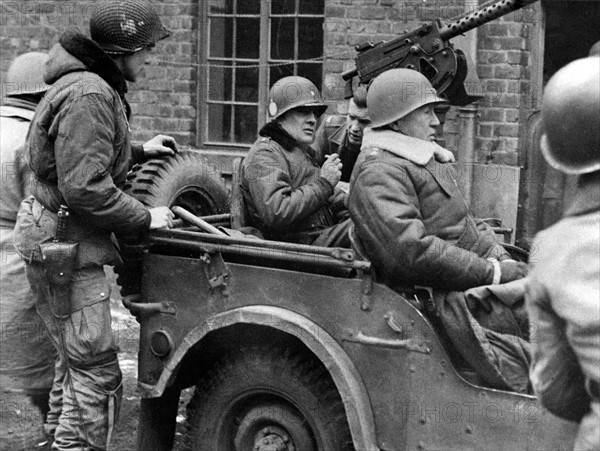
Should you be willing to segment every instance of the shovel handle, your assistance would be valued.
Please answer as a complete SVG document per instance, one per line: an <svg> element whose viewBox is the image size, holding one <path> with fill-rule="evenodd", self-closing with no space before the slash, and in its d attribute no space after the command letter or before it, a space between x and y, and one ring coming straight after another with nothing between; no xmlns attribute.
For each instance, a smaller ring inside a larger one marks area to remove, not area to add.
<svg viewBox="0 0 600 451"><path fill-rule="evenodd" d="M179 206L175 206L171 208L171 209L175 215L187 222L205 231L216 235L223 236L227 236L226 234L207 222L196 216L191 213L183 208Z"/></svg>

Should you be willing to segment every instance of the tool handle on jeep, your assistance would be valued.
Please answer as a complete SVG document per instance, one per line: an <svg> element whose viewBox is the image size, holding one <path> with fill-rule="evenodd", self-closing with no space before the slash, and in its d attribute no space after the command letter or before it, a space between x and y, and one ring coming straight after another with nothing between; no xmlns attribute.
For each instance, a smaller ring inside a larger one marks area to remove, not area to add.
<svg viewBox="0 0 600 451"><path fill-rule="evenodd" d="M467 92L465 82L468 73L467 56L459 49L455 49L450 39L509 13L522 8L539 0L502 0L484 5L477 10L461 16L448 25L443 24L439 19L426 23L391 40L375 43L367 42L356 47L358 54L355 59L355 67L343 73L342 77L351 86L352 77L358 76L361 83L367 85L378 75L387 70L395 68L406 68L416 70L426 76L440 95L446 97L451 104L460 106L468 104L481 98L481 95L472 95ZM474 70L471 74L473 82L479 84ZM346 97L351 96L351 90L346 89Z"/></svg>
<svg viewBox="0 0 600 451"><path fill-rule="evenodd" d="M189 223L205 231L216 235L223 236L228 236L226 234L212 225L198 217L189 212L183 208L178 206L171 207L171 209L175 215L179 217Z"/></svg>

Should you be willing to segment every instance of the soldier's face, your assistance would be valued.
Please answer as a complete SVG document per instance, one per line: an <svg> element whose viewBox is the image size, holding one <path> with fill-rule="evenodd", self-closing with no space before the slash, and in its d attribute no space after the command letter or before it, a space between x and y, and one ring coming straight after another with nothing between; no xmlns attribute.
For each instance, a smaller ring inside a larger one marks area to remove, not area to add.
<svg viewBox="0 0 600 451"><path fill-rule="evenodd" d="M409 136L427 141L433 141L435 137L436 127L441 123L434 111L435 104L428 104L430 105L425 105L413 111L395 123L397 131Z"/></svg>
<svg viewBox="0 0 600 451"><path fill-rule="evenodd" d="M347 136L349 144L356 146L360 146L362 142L364 128L370 123L370 121L367 108L359 108L352 98L349 103L348 113L346 118L347 124Z"/></svg>
<svg viewBox="0 0 600 451"><path fill-rule="evenodd" d="M287 111L279 121L279 122L284 129L298 142L304 144L311 144L314 142L318 117L314 109L309 107L300 107Z"/></svg>
<svg viewBox="0 0 600 451"><path fill-rule="evenodd" d="M131 82L135 82L143 68L150 53L151 47L146 47L132 54L122 57L122 64L120 64L120 67L126 80Z"/></svg>

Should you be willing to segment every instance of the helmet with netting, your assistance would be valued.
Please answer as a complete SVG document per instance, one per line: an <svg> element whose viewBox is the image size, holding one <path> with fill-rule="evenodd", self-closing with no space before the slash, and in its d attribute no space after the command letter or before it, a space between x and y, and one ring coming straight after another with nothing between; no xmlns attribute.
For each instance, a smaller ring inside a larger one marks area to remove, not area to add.
<svg viewBox="0 0 600 451"><path fill-rule="evenodd" d="M90 36L101 48L109 53L117 54L132 53L153 45L158 41L169 36L171 32L163 26L155 9L149 2L138 0L116 1L111 0L98 2L95 10L90 19Z"/></svg>

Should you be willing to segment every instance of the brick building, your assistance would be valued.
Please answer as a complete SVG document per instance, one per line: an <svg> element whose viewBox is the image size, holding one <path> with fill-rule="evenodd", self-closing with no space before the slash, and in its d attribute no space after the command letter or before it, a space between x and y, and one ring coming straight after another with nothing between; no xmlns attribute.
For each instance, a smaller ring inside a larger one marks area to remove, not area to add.
<svg viewBox="0 0 600 451"><path fill-rule="evenodd" d="M172 37L158 44L142 79L130 88L129 99L135 112L132 126L135 139L148 139L157 132L170 133L184 146L200 149L221 168L224 178L230 177L230 157L245 154L266 118L265 104L269 86L281 76L296 74L308 77L321 87L331 113L345 113L341 72L352 67L356 43L391 39L423 22L439 18L445 20L472 11L485 2L474 0L167 0L155 2L166 26L173 31ZM455 44L466 51L476 63L484 98L468 108L451 108L447 115L445 133L447 147L456 153L459 161L476 163L466 165L462 182L476 215L500 217L510 227L518 226L517 237L524 245L534 232L559 218L563 202L568 199L572 182L547 168L536 150L539 131L539 99L544 82L560 67L571 60L585 56L593 43L600 39L600 2L543 0L456 38ZM12 57L27 51L49 49L65 29L75 26L87 32L87 22L96 2L63 0L19 1L2 1L0 5L0 72L3 77ZM16 88L2 82L3 93Z"/></svg>

